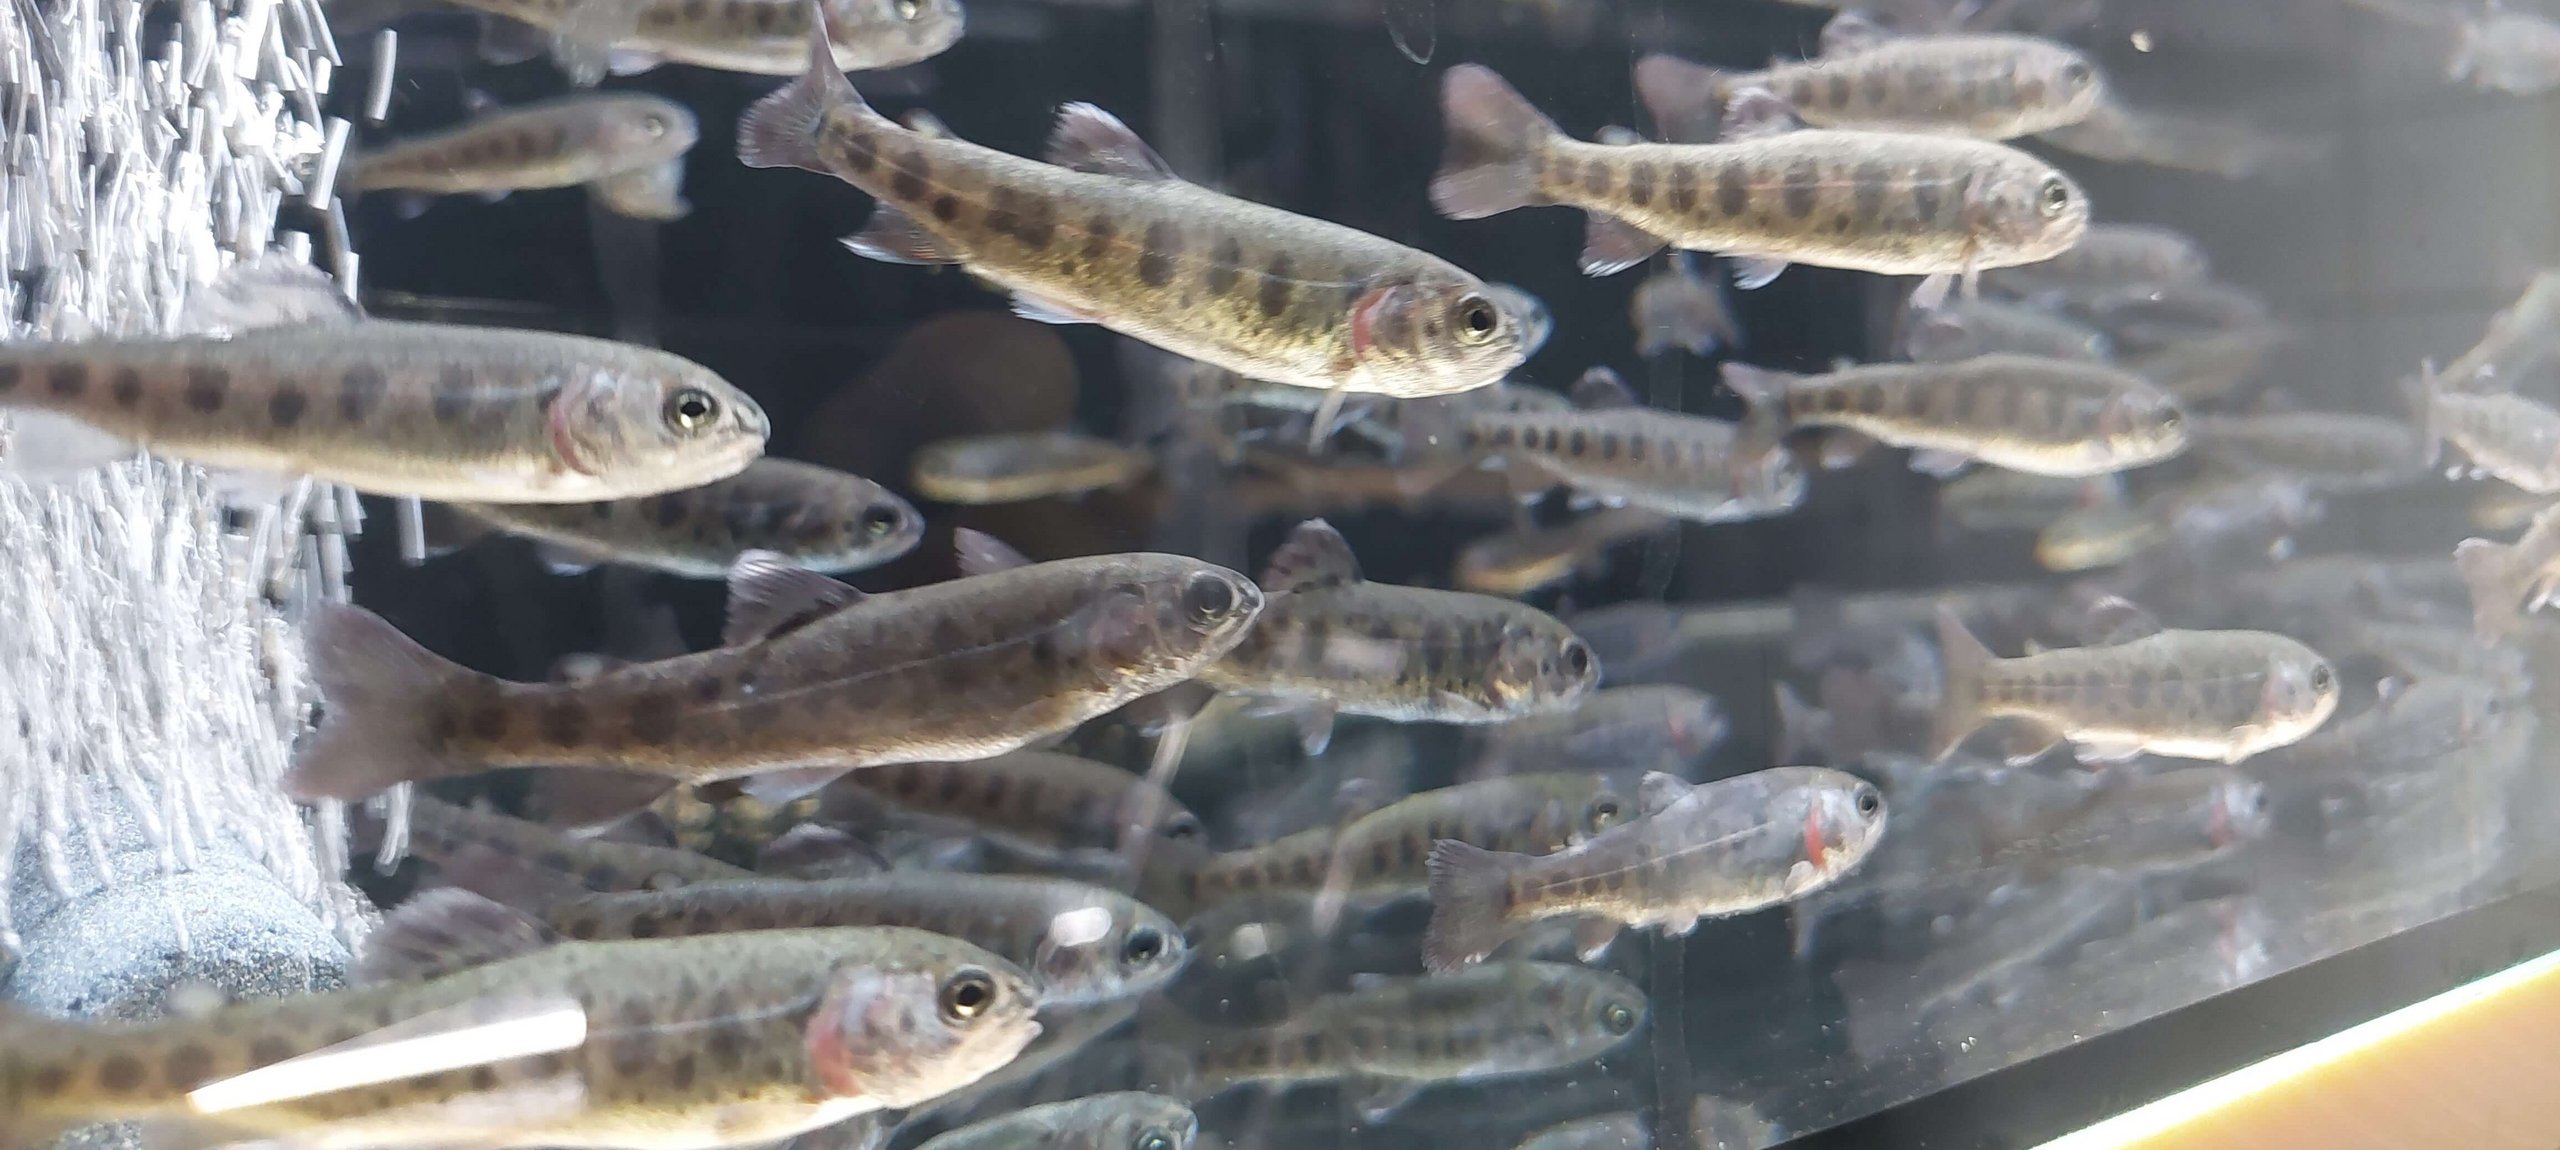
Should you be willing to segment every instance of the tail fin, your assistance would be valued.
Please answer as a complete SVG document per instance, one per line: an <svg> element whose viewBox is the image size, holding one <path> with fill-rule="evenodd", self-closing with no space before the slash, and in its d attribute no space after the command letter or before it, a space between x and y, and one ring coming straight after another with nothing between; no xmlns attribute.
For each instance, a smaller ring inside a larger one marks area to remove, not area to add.
<svg viewBox="0 0 2560 1150"><path fill-rule="evenodd" d="M1430 188L1431 201L1443 215L1458 219L1482 218L1539 202L1532 159L1542 147L1562 134L1556 126L1491 69L1467 63L1453 68L1444 76L1443 103L1448 138L1443 163Z"/></svg>
<svg viewBox="0 0 2560 1150"><path fill-rule="evenodd" d="M2525 589L2517 585L2513 546L2475 538L2460 542L2453 556L2458 570L2469 591L2474 609L2476 631L2482 642L2491 642L2511 632L2521 621Z"/></svg>
<svg viewBox="0 0 2560 1150"><path fill-rule="evenodd" d="M755 102L741 118L738 130L738 155L744 165L754 168L792 167L824 173L829 172L818 150L818 132L828 112L845 107L876 117L835 61L830 41L835 32L829 4L813 4L809 68L787 87Z"/></svg>
<svg viewBox="0 0 2560 1150"><path fill-rule="evenodd" d="M1644 57L1635 67L1634 82L1639 99L1653 119L1662 137L1676 142L1699 143L1715 141L1725 112L1726 93L1732 88L1730 73L1669 55L1657 54Z"/></svg>
<svg viewBox="0 0 2560 1150"><path fill-rule="evenodd" d="M1511 936L1515 926L1507 921L1508 879L1512 866L1525 856L1487 850L1461 841L1444 839L1435 843L1427 859L1429 896L1433 907L1423 942L1424 965L1434 973L1448 973L1482 960Z"/></svg>
<svg viewBox="0 0 2560 1150"><path fill-rule="evenodd" d="M1934 757L1944 759L1982 722L1981 707L1984 670L1997 658L1965 626L1952 608L1942 604L1937 610L1936 623L1943 667L1943 695L1932 739Z"/></svg>
<svg viewBox="0 0 2560 1150"><path fill-rule="evenodd" d="M431 725L440 702L459 684L488 679L426 651L377 615L349 604L323 606L309 625L307 647L315 679L322 692L327 715L286 776L287 789L298 798L360 799L400 783L446 777L478 770L477 764L453 762L440 754Z"/></svg>

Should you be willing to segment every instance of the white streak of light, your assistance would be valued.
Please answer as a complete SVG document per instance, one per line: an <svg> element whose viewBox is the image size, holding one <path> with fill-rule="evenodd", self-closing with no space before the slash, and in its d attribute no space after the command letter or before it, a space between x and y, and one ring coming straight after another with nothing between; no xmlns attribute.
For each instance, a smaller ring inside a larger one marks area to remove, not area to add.
<svg viewBox="0 0 2560 1150"><path fill-rule="evenodd" d="M199 1114L212 1114L574 1048L586 1042L587 1022L583 1008L571 1004L527 1016L359 1046L319 1051L215 1082L188 1093L188 1103Z"/></svg>
<svg viewBox="0 0 2560 1150"><path fill-rule="evenodd" d="M2526 983L2560 970L2559 950L2471 982L2297 1048L2291 1049L2046 1143L2036 1150L2092 1150L2138 1144L2164 1135L2208 1113L2236 1103L2293 1079L2306 1077Z"/></svg>

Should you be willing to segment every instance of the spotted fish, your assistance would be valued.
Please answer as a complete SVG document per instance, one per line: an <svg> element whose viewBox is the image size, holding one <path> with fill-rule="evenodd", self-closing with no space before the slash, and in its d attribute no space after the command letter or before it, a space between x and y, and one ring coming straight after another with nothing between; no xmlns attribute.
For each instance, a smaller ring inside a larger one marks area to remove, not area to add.
<svg viewBox="0 0 2560 1150"><path fill-rule="evenodd" d="M971 436L929 444L918 451L910 470L914 490L924 498L955 504L996 504L1078 494L1128 483L1147 473L1153 462L1148 453L1066 430L1029 433Z"/></svg>
<svg viewBox="0 0 2560 1150"><path fill-rule="evenodd" d="M2211 277L2210 260L2195 239L2164 226L2092 222L2073 246L2046 259L1985 274L1984 287L2018 296L2041 292L2119 289L2134 285L2199 284Z"/></svg>
<svg viewBox="0 0 2560 1150"><path fill-rule="evenodd" d="M2534 495L2560 493L2560 410L2505 389L2473 390L2451 386L2446 380L2429 372L2419 384L2429 462L2433 462L2448 444L2460 449L2473 467Z"/></svg>
<svg viewBox="0 0 2560 1150"><path fill-rule="evenodd" d="M544 543L557 565L577 565L602 561L647 567L695 578L720 578L748 551L772 552L805 569L830 572L856 571L884 564L912 550L921 538L924 519L909 503L875 482L826 468L779 459L759 459L735 476L706 485L632 500L572 505L459 504L467 517Z"/></svg>
<svg viewBox="0 0 2560 1150"><path fill-rule="evenodd" d="M2112 357L2112 344L2105 332L2041 308L1991 299L1948 299L1935 308L1914 308L1906 319L1902 343L1908 356L1918 362L1949 363L1991 354L2010 353L2089 362L2105 362Z"/></svg>
<svg viewBox="0 0 2560 1150"><path fill-rule="evenodd" d="M481 502L577 502L638 496L708 483L738 472L761 453L769 424L754 401L700 365L653 349L555 333L361 319L325 278L309 268L246 266L197 291L183 323L192 330L231 333L0 346L0 410L14 425L0 464L35 476L84 470L145 448L209 467L262 475L307 475L377 494Z"/></svg>
<svg viewBox="0 0 2560 1150"><path fill-rule="evenodd" d="M2031 36L1982 34L1891 35L1860 13L1842 13L1823 28L1819 57L1801 62L1780 61L1761 71L1729 72L1658 54L1637 62L1636 91L1655 121L1671 138L1694 142L1714 139L1725 104L1742 88L1763 88L1786 100L1808 123L1824 128L1959 135L1988 140L2003 140L2069 126L2092 115L2104 95L2100 76L2087 56L2063 44Z"/></svg>
<svg viewBox="0 0 2560 1150"><path fill-rule="evenodd" d="M1090 1004L1135 996L1161 985L1178 972L1187 956L1181 931L1164 915L1117 892L1063 879L919 872L822 881L755 879L666 891L599 895L557 902L543 909L542 917L559 935L580 940L685 937L754 930L887 926L916 928L963 940L1004 958L1033 976L1042 1006Z"/></svg>
<svg viewBox="0 0 2560 1150"><path fill-rule="evenodd" d="M2207 415L2189 422L2196 453L2223 467L2246 474L2272 474L2296 481L2315 491L2359 491L2414 482L2424 474L2424 445L2418 431L2400 419L2343 412L2282 411L2252 414Z"/></svg>
<svg viewBox="0 0 2560 1150"><path fill-rule="evenodd" d="M1971 462L2051 476L2083 477L2120 471L2171 459L2187 446L2186 416L2176 398L2141 378L2100 364L1999 354L1949 364L1880 364L1853 366L1818 375L1795 375L1729 362L1722 365L1722 380L1751 405L1754 417L1775 433L1806 427L1841 428L1878 442L1914 449L1914 468L1949 475Z"/></svg>
<svg viewBox="0 0 2560 1150"><path fill-rule="evenodd" d="M1474 410L1460 413L1455 437L1465 450L1524 464L1596 500L1649 510L1691 522L1718 523L1783 514L1802 503L1808 480L1788 452L1746 438L1734 424L1639 405L1621 380L1606 368L1594 368L1574 386L1574 407L1559 410L1541 406L1514 411Z"/></svg>
<svg viewBox="0 0 2560 1150"><path fill-rule="evenodd" d="M1525 718L1483 730L1472 772L1487 776L1553 770L1637 772L1660 769L1678 773L1722 744L1731 726L1713 697L1677 683L1611 687L1596 691L1574 710Z"/></svg>
<svg viewBox="0 0 2560 1150"><path fill-rule="evenodd" d="M687 108L663 98L631 93L589 93L489 114L456 128L367 150L351 162L343 187L361 191L396 189L442 194L495 193L586 184L614 211L637 218L672 221L689 211L679 194L682 158L698 139L696 119Z"/></svg>
<svg viewBox="0 0 2560 1150"><path fill-rule="evenodd" d="M1447 217L1470 220L1543 203L1578 207L1590 214L1581 268L1590 275L1615 274L1643 261L1665 245L1733 256L1741 286L1760 287L1793 262L1889 274L1952 275L2046 259L2071 247L2086 225L2088 206L2078 186L2052 166L2006 145L1962 138L1798 128L1781 101L1761 90L1746 90L1731 103L1725 140L1708 144L1588 143L1571 140L1491 70L1462 64L1443 75L1448 147L1430 190L1433 203Z"/></svg>
<svg viewBox="0 0 2560 1150"><path fill-rule="evenodd" d="M1112 1092L1033 1106L942 1133L921 1144L916 1150L1191 1150L1200 1126L1189 1105L1167 1096L1136 1092Z"/></svg>
<svg viewBox="0 0 2560 1150"><path fill-rule="evenodd" d="M878 1109L908 1107L964 1086L1010 1060L1038 1033L1033 986L1025 974L976 946L921 931L879 928L779 931L685 939L544 945L538 930L488 931L473 939L485 963L424 980L402 977L411 941L438 953L466 909L506 916L505 909L465 897L421 900L375 932L366 970L377 982L347 990L227 1005L206 1016L137 1023L91 1023L49 1019L12 1008L0 1015L0 1106L13 1145L40 1145L59 1128L103 1121L167 1118L214 1130L225 1140L305 1140L337 1147L454 1145L692 1150L774 1141ZM584 1021L564 1046L518 1054L493 1036L461 1067L421 1071L384 1067L375 1080L333 1089L324 1066L353 1044L488 1025L572 1007ZM299 1068L262 1076L252 1073L305 1057Z"/></svg>
<svg viewBox="0 0 2560 1150"><path fill-rule="evenodd" d="M1465 591L1518 597L1600 567L1612 548L1629 541L1662 533L1671 521L1654 512L1633 506L1599 510L1556 526L1518 528L1476 540L1460 550L1453 572L1454 582Z"/></svg>
<svg viewBox="0 0 2560 1150"><path fill-rule="evenodd" d="M1346 541L1323 519L1299 524L1275 554L1261 583L1267 598L1262 614L1235 648L1200 672L1201 683L1296 715L1311 754L1328 744L1335 714L1345 713L1411 722L1488 723L1572 707L1596 686L1601 670L1589 647L1553 616L1513 601L1475 594L1374 583L1363 578Z"/></svg>
<svg viewBox="0 0 2560 1150"><path fill-rule="evenodd" d="M1204 833L1199 817L1165 791L1135 773L1108 764L1050 751L1024 750L979 760L890 764L847 775L829 786L828 806L855 795L906 813L959 821L973 833L1000 837L1026 853L1112 851L1135 829L1166 841L1197 841Z"/></svg>
<svg viewBox="0 0 2560 1150"><path fill-rule="evenodd" d="M1422 891L1427 875L1423 864L1435 840L1459 840L1487 848L1535 855L1557 851L1607 829L1633 815L1633 798L1597 772L1528 773L1440 788L1394 802L1337 826L1318 827L1246 849L1205 856L1168 852L1149 876L1148 900L1184 916L1219 903L1270 896L1325 897L1373 905Z"/></svg>
<svg viewBox="0 0 2560 1150"><path fill-rule="evenodd" d="M2334 669L2317 652L2291 638L2267 632L2162 630L2142 622L2124 629L2124 640L2092 647L2043 651L2008 660L1993 656L1951 610L1938 613L1939 638L1945 665L1945 686L1936 739L1942 758L1983 722L1999 717L2024 724L2054 742L2071 741L2083 762L2111 762L2146 754L2237 763L2257 753L2296 742L2320 727L2338 706L2340 684Z"/></svg>
<svg viewBox="0 0 2560 1150"><path fill-rule="evenodd" d="M423 795L411 796L409 852L437 864L446 879L503 902L540 904L576 894L667 889L695 884L755 878L752 871L685 850L569 834L541 824L448 803Z"/></svg>
<svg viewBox="0 0 2560 1150"><path fill-rule="evenodd" d="M888 69L918 63L942 52L960 39L966 18L958 0L712 0L455 0L466 7L529 24L552 34L554 53L577 80L644 71L663 61L727 71L790 76L805 64L815 10L824 9L828 58L844 70Z"/></svg>
<svg viewBox="0 0 2560 1150"><path fill-rule="evenodd" d="M1577 941L1586 956L1594 956L1621 925L1687 933L1699 920L1776 906L1820 890L1856 868L1881 839L1887 822L1883 795L1871 784L1827 767L1781 767L1694 787L1666 773L1649 773L1639 787L1642 815L1564 851L1542 857L1491 851L1454 839L1435 844L1428 860L1433 914L1423 942L1426 967L1445 972L1479 961L1528 924L1550 917L1580 916Z"/></svg>
<svg viewBox="0 0 2560 1150"><path fill-rule="evenodd" d="M1370 976L1353 989L1313 1000L1277 1023L1259 1027L1200 1031L1179 1040L1195 1052L1193 1094L1202 1098L1248 1082L1277 1087L1300 1082L1345 1080L1362 1090L1356 1104L1371 1121L1386 1117L1421 1090L1436 1083L1480 1083L1485 1079L1557 1069L1590 1060L1619 1045L1644 1022L1649 1004L1641 989L1614 974L1566 964L1506 961L1449 976L1423 978Z"/></svg>
<svg viewBox="0 0 2560 1150"><path fill-rule="evenodd" d="M869 226L846 242L856 253L893 262L964 265L977 277L1013 293L1018 313L1050 322L1094 322L1135 339L1254 378L1324 391L1415 397L1462 391L1494 383L1525 357L1523 325L1477 277L1430 255L1379 237L1216 193L1183 180L1122 123L1091 105L1071 104L1061 114L1045 163L969 144L930 126L903 128L869 108L832 64L820 57L797 83L752 107L740 125L740 157L751 167L798 167L838 176L880 200Z"/></svg>
<svg viewBox="0 0 2560 1150"><path fill-rule="evenodd" d="M1058 561L872 597L763 553L749 553L732 573L727 645L712 651L622 667L572 685L509 683L456 666L420 648L379 617L351 605L324 609L308 629L314 674L328 700L329 718L299 756L287 782L298 795L355 797L404 781L449 777L502 766L596 766L696 782L805 768L822 774L883 763L990 756L1013 750L1187 679L1237 643L1263 604L1257 587L1232 571L1173 555L1127 554Z"/></svg>

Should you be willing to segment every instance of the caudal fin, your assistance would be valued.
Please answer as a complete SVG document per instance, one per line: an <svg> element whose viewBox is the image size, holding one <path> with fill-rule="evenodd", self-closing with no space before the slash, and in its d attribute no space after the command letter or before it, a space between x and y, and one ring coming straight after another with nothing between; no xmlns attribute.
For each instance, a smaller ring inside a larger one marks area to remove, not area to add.
<svg viewBox="0 0 2560 1150"><path fill-rule="evenodd" d="M2513 546L2475 538L2462 541L2453 553L2456 566L2468 589L2474 610L2476 632L2483 642L2492 642L2512 632L2521 621L2526 588L2518 585Z"/></svg>
<svg viewBox="0 0 2560 1150"><path fill-rule="evenodd" d="M830 110L850 108L876 117L835 61L830 40L834 30L828 4L813 4L809 66L793 83L753 104L741 118L738 130L738 154L743 165L755 168L792 167L824 173L829 172L818 149L819 130Z"/></svg>
<svg viewBox="0 0 2560 1150"><path fill-rule="evenodd" d="M1953 609L1942 604L1937 610L1936 623L1943 667L1943 696L1933 732L1932 743L1934 758L1945 759L1982 721L1981 710L1984 672L1996 657L1964 625Z"/></svg>
<svg viewBox="0 0 2560 1150"><path fill-rule="evenodd" d="M1511 936L1515 928L1506 918L1510 867L1524 856L1487 850L1459 840L1436 841L1427 859L1429 895L1433 910L1422 942L1425 967L1435 973L1451 972L1482 960Z"/></svg>
<svg viewBox="0 0 2560 1150"><path fill-rule="evenodd" d="M299 799L360 799L400 783L447 777L479 770L478 764L453 761L440 753L432 723L456 685L486 678L428 652L377 615L352 605L331 604L321 607L307 629L306 643L314 677L323 695L324 717L286 776L287 789Z"/></svg>
<svg viewBox="0 0 2560 1150"><path fill-rule="evenodd" d="M1467 63L1453 68L1444 75L1443 104L1447 135L1443 163L1430 188L1432 203L1446 217L1471 220L1539 203L1533 159L1541 148L1561 134L1556 126L1490 68Z"/></svg>

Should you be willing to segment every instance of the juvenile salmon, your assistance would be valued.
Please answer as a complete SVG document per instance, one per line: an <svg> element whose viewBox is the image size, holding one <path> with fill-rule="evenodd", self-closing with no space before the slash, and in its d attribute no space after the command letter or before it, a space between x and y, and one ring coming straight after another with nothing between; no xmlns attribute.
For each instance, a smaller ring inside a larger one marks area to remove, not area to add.
<svg viewBox="0 0 2560 1150"><path fill-rule="evenodd" d="M2017 471L2064 477L2091 477L2173 458L2187 446L2186 416L2175 398L2137 376L2098 364L1997 354L1950 364L1879 364L1848 367L1818 375L1793 375L1726 361L1722 379L1751 405L1754 416L1776 433L1813 425L1844 428L1881 443L1915 449L1914 467L1935 473L1951 473L1969 460Z"/></svg>
<svg viewBox="0 0 2560 1150"><path fill-rule="evenodd" d="M547 544L562 561L615 561L697 578L721 578L748 550L778 553L794 565L816 571L845 572L878 566L911 551L921 538L924 519L909 503L875 482L822 467L778 459L759 459L735 476L702 486L624 501L572 505L466 504L456 507L468 517Z"/></svg>
<svg viewBox="0 0 2560 1150"><path fill-rule="evenodd" d="M1634 78L1639 96L1653 117L1675 140L1713 140L1726 103L1742 88L1763 88L1786 100L1806 122L1825 128L1960 135L1987 140L2003 140L2069 126L2094 113L2104 93L2099 73L2086 56L2063 44L2031 36L1982 34L1891 35L1862 14L1843 12L1823 28L1819 57L1748 72L1722 71L1660 54L1639 60Z"/></svg>
<svg viewBox="0 0 2560 1150"><path fill-rule="evenodd" d="M391 143L354 157L344 184L351 190L397 189L441 194L482 193L588 185L615 211L641 219L679 219L689 208L679 196L682 158L698 139L696 118L686 107L658 97L631 93L588 93L485 115L453 129Z"/></svg>

